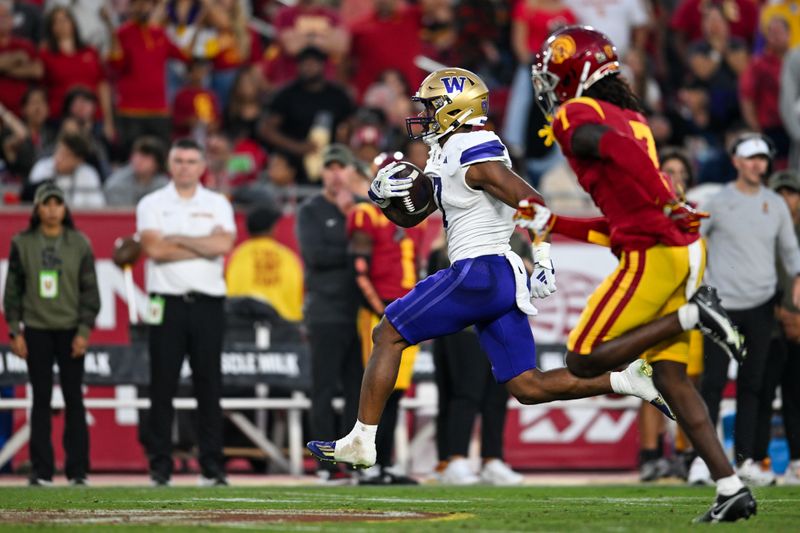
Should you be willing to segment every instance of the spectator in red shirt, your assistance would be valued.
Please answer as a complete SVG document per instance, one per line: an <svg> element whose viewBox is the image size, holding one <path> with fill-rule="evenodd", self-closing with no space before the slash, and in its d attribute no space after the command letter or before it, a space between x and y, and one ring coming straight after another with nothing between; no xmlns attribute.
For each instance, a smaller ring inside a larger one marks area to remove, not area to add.
<svg viewBox="0 0 800 533"><path fill-rule="evenodd" d="M205 137L206 133L215 131L219 128L221 120L220 106L215 94L204 87L204 82L210 72L210 63L206 60L195 58L189 63L186 73L186 84L176 94L173 105L173 137L178 138L190 136Z"/></svg>
<svg viewBox="0 0 800 533"><path fill-rule="evenodd" d="M155 7L155 0L132 0L129 7L129 21L120 26L113 36L109 62L117 76L116 87L120 157L126 160L135 139L143 135L154 135L169 145L171 134L171 123L166 91L166 65L169 58L188 61L188 56L170 41L163 28L150 22L151 14Z"/></svg>
<svg viewBox="0 0 800 533"><path fill-rule="evenodd" d="M788 21L782 15L775 15L769 20L767 27L765 47L762 53L751 58L739 79L739 94L742 115L749 129L763 133L770 137L775 144L776 152L775 164L778 169L785 168L790 142L779 113L780 80L783 57L788 50L790 33Z"/></svg>
<svg viewBox="0 0 800 533"><path fill-rule="evenodd" d="M418 7L405 5L401 0L375 0L375 12L367 17L353 24L351 31L352 36L351 53L347 56L349 71L352 75L352 81L357 91L359 101L368 87L377 80L381 73L389 67L399 70L411 87L418 87L423 78L424 72L415 65L415 59L422 54L421 33L421 15Z"/></svg>
<svg viewBox="0 0 800 533"><path fill-rule="evenodd" d="M21 101L29 86L31 80L38 79L42 77L42 65L32 43L24 39L13 36L13 25L14 21L13 4L10 0L0 0L0 103L18 116L21 110Z"/></svg>
<svg viewBox="0 0 800 533"><path fill-rule="evenodd" d="M44 69L43 85L46 86L51 120L60 118L66 94L72 88L80 86L92 92L99 102L100 116L103 122L103 133L110 142L115 137L110 86L106 78L99 54L93 47L84 44L80 37L75 19L70 10L64 7L56 7L47 14L44 27L44 40L41 47L40 54Z"/></svg>
<svg viewBox="0 0 800 533"><path fill-rule="evenodd" d="M277 35L275 42L267 49L262 66L264 77L272 85L281 85L296 78L297 74L296 56L302 50L308 47L314 47L323 51L334 60L327 66L326 77L332 80L335 76L335 69L333 65L346 53L349 46L349 33L343 28L339 15L336 10L324 5L318 0L298 0L296 4L283 7L276 13L273 22Z"/></svg>

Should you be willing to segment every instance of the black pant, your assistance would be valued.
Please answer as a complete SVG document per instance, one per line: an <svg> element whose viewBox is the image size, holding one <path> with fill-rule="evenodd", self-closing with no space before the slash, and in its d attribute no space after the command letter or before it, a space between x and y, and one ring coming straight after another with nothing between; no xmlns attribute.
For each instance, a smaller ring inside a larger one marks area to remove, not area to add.
<svg viewBox="0 0 800 533"><path fill-rule="evenodd" d="M503 458L503 437L507 407L508 394L503 385L497 383L491 371L491 366L479 343L477 335L469 330L434 340L435 375L439 393L439 413L437 419L437 448L440 461L455 455L466 456L476 416L481 413L481 456L485 458Z"/></svg>
<svg viewBox="0 0 800 533"><path fill-rule="evenodd" d="M787 355L781 384L783 417L791 460L800 460L800 344L787 340Z"/></svg>
<svg viewBox="0 0 800 533"><path fill-rule="evenodd" d="M734 431L734 442L736 461L740 462L748 458L754 458L757 444L757 430L760 418L769 415L769 407L765 402L766 388L765 383L770 341L775 321L773 303L770 301L758 307L737 311L728 311L729 316L745 337L745 342L748 352L744 362L738 369L736 402L736 415ZM701 394L708 408L712 423L716 425L718 419L723 390L727 382L727 372L731 359L712 341L704 339L704 369L701 386Z"/></svg>
<svg viewBox="0 0 800 533"><path fill-rule="evenodd" d="M180 371L184 358L188 353L191 368L194 395L197 400L197 435L201 473L210 479L224 476L224 460L222 450L222 434L223 416L220 404L222 382L221 371L221 356L224 326L223 298L200 296L185 297L165 296L164 318L162 325L150 327L149 343L150 361L150 394L149 433L148 438L151 476L169 479L173 469L172 452L172 428L174 416L173 400L179 383Z"/></svg>
<svg viewBox="0 0 800 533"><path fill-rule="evenodd" d="M791 459L800 459L800 344L788 341L782 334L772 339L766 373L764 397L764 416L759 418L759 425L757 429L757 441L754 459L759 460L767 458L771 433L772 405L777 387L781 386L783 413L783 421Z"/></svg>
<svg viewBox="0 0 800 533"><path fill-rule="evenodd" d="M400 401L405 394L405 390L394 390L387 400L376 433L376 464L386 468L393 464L392 460L394 448L394 436L398 418L399 406Z"/></svg>
<svg viewBox="0 0 800 533"><path fill-rule="evenodd" d="M312 360L312 381L310 419L311 429L316 440L333 440L350 431L356 422L361 381L363 376L360 341L355 323L308 323L309 344ZM344 397L345 403L343 414L338 424L331 402L340 393ZM330 463L320 463L319 468L331 469Z"/></svg>
<svg viewBox="0 0 800 533"><path fill-rule="evenodd" d="M33 404L31 416L30 454L32 466L32 477L51 480L54 472L54 455L51 439L51 405L53 382L53 362L58 362L59 378L65 403L65 422L63 441L66 459L65 472L69 479L85 478L89 470L89 438L82 392L84 357L71 358L71 346L77 330L44 330L27 327L24 334L28 349L27 367L33 392Z"/></svg>

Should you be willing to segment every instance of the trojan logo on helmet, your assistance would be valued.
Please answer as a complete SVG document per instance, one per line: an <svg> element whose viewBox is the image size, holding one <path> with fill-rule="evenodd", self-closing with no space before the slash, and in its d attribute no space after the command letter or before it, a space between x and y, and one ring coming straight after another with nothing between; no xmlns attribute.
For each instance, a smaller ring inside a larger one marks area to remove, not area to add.
<svg viewBox="0 0 800 533"><path fill-rule="evenodd" d="M575 25L562 28L551 34L535 57L531 75L537 102L546 116L553 116L556 107L567 100L579 97L590 87L601 79L619 72L619 63L615 48L607 36L589 26L580 26Z"/></svg>
<svg viewBox="0 0 800 533"><path fill-rule="evenodd" d="M422 82L416 94L412 97L412 101L421 103L424 108L418 116L406 118L407 131L410 138L423 140L428 145L435 144L439 139L463 126L484 126L488 117L488 88L481 78L469 70L458 68L446 68L432 72Z"/></svg>

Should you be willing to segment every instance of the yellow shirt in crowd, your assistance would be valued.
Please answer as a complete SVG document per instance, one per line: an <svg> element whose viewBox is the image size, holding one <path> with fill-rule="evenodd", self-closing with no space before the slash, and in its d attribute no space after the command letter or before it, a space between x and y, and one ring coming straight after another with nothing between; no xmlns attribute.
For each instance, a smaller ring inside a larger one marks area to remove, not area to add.
<svg viewBox="0 0 800 533"><path fill-rule="evenodd" d="M226 274L227 294L232 297L251 297L267 301L285 320L302 321L303 284L303 270L300 260L292 250L269 237L256 237L243 242L234 250L229 262Z"/></svg>

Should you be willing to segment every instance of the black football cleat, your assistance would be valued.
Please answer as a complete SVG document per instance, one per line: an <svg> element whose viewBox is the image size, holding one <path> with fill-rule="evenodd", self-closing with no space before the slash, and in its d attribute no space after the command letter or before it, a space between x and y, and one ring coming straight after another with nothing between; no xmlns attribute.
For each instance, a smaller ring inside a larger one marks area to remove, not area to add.
<svg viewBox="0 0 800 533"><path fill-rule="evenodd" d="M698 523L734 522L743 519L747 519L751 516L757 514L757 505L756 501L747 487L743 487L733 495L727 496L717 495L714 503L710 509L704 514L696 518L693 522Z"/></svg>
<svg viewBox="0 0 800 533"><path fill-rule="evenodd" d="M699 287L689 302L697 304L699 311L699 322L698 327L703 334L708 337L724 350L728 356L734 359L740 364L744 361L747 352L743 337L728 316L722 305L715 288L706 285Z"/></svg>

